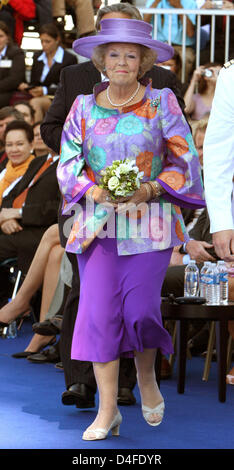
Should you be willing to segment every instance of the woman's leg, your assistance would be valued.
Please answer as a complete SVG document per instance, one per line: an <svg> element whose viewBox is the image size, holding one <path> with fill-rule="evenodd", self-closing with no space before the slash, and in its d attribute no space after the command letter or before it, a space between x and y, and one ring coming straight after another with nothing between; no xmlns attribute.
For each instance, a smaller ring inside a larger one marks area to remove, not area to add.
<svg viewBox="0 0 234 470"><path fill-rule="evenodd" d="M97 385L99 393L99 406L98 413L95 420L88 429L93 430L100 428L108 429L110 426L117 412L117 399L118 387L119 365L119 360L117 360L104 363L93 363L94 372Z"/></svg>
<svg viewBox="0 0 234 470"><path fill-rule="evenodd" d="M60 244L58 228L57 223L48 229L44 234L39 245L32 262L25 279L16 296L12 301L4 306L0 311L0 320L3 322L8 323L18 317L23 312L30 309L30 301L32 297L42 284L44 277L50 252L53 247Z"/></svg>
<svg viewBox="0 0 234 470"><path fill-rule="evenodd" d="M62 258L64 253L64 249L59 245L55 245L51 250L45 270L43 284L41 304L40 315L40 322L43 322L49 309L51 303L56 289L59 277L60 270ZM43 336L38 334L34 334L31 340L26 349L26 351L30 351L34 352L39 350L44 344L48 344L53 337L54 336Z"/></svg>
<svg viewBox="0 0 234 470"><path fill-rule="evenodd" d="M137 373L137 379L140 392L142 405L146 406L153 409L164 401L156 381L155 370L156 349L146 349L142 352L135 352L135 362ZM149 422L156 423L161 421L162 417L156 413L152 413L148 419Z"/></svg>

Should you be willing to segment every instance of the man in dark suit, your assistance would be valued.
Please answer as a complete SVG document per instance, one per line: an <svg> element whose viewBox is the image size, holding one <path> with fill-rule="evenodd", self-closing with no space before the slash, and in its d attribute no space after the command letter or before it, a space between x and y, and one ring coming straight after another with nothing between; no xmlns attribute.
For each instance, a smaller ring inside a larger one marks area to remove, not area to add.
<svg viewBox="0 0 234 470"><path fill-rule="evenodd" d="M94 406L94 396L96 389L96 384L91 363L87 362L71 360L70 354L73 328L78 307L79 293L79 275L76 257L69 253L68 255L73 267L73 278L72 287L68 298L63 317L63 321L60 345L61 359L63 364L67 389L62 396L62 400L64 404L75 404L79 407L87 407ZM88 94L92 93L94 85L101 81L101 75L90 61L81 64L65 68L62 72L59 86L52 104L41 126L41 133L42 137L48 146L57 152L59 151L61 134L65 119L75 98L80 94ZM131 404L135 403L135 398L132 391L136 383L135 367L133 359L121 359L120 366L118 404ZM171 72L159 67L155 66L148 75L152 78L152 84L154 88L160 88L169 87L174 91L183 110L184 105L180 88L175 75ZM119 3L99 9L97 20L97 29L102 18L123 18L142 19L140 13L136 7L126 3ZM60 218L60 228L61 244L65 247L66 241L63 232L63 228L64 216Z"/></svg>

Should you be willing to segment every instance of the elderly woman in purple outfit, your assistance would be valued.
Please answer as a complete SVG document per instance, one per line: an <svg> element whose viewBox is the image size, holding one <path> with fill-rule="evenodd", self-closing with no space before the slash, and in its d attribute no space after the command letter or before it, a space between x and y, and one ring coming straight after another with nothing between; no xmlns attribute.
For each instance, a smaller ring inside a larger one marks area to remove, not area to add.
<svg viewBox="0 0 234 470"><path fill-rule="evenodd" d="M149 425L155 426L161 423L165 407L164 400L156 382L154 367L157 348L165 355L173 350L170 336L162 324L160 305L161 288L170 259L173 247L188 240L179 206L204 207L199 161L188 125L171 89L156 90L141 79L154 63L168 60L173 54L173 48L151 38L151 26L143 21L124 19L104 19L101 23L101 31L95 36L86 37L75 41L74 46L76 52L93 60L96 67L106 76L107 80L96 86L92 95L79 95L73 104L64 126L61 143L61 156L57 172L59 184L64 199L63 212L69 214L76 208L72 229L68 235L66 250L77 254L81 282L79 308L73 336L71 359L92 361L99 392L99 410L96 418L83 435L84 440L105 439L109 431L118 436L122 418L117 407L119 357L135 357L137 377L141 398L143 416ZM113 200L109 191L100 187L101 172L116 160L131 159L144 175L139 188L131 195Z"/></svg>

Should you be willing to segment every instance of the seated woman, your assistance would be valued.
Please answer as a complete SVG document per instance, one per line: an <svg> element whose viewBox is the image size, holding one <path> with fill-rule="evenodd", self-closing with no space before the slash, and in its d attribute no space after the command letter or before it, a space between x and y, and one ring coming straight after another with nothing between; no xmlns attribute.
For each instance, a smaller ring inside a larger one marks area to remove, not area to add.
<svg viewBox="0 0 234 470"><path fill-rule="evenodd" d="M23 121L12 121L14 124L13 129L6 135L5 144L5 148L8 161L5 168L0 172L0 204L2 204L2 200L13 188L20 180L27 170L31 161L35 158L32 152L34 135L31 126ZM0 213L0 226L4 221L1 215L2 211Z"/></svg>
<svg viewBox="0 0 234 470"><path fill-rule="evenodd" d="M193 73L192 78L184 96L185 106L185 112L191 119L196 121L201 119L210 112L215 91L217 78L220 70L221 69L221 65L214 63L208 63L197 68ZM196 88L198 89L196 93Z"/></svg>
<svg viewBox="0 0 234 470"><path fill-rule="evenodd" d="M10 100L13 94L17 89L20 83L25 80L25 65L24 52L17 45L13 44L8 26L4 22L0 21L0 108L10 105Z"/></svg>
<svg viewBox="0 0 234 470"><path fill-rule="evenodd" d="M31 76L31 80L30 84L24 82L20 83L18 90L23 91L28 90L31 97L30 102L35 111L35 121L41 121L43 118L51 103L51 99L54 95L59 82L60 74L62 68L77 63L77 59L75 55L63 49L61 45L61 38L60 33L54 24L48 24L42 26L39 31L43 52L39 51L34 54Z"/></svg>
<svg viewBox="0 0 234 470"><path fill-rule="evenodd" d="M62 258L64 251L60 244L58 224L54 224L46 230L41 240L31 264L26 276L15 298L0 309L0 327L4 327L19 317L24 318L31 309L30 302L34 294L42 287L42 295L40 311L40 321L43 322L50 307L57 286ZM47 338L38 334L34 334L24 352L14 354L14 358L25 358L30 355L39 351L54 340L53 336Z"/></svg>
<svg viewBox="0 0 234 470"><path fill-rule="evenodd" d="M20 149L29 143L28 137L25 143L22 139L23 135L22 129L31 129L30 144L27 155L32 160L24 175L19 174L18 182L14 177L15 185L10 187L2 180L2 197L0 216L0 262L12 257L17 258L18 266L22 273L26 274L44 232L53 224L57 222L57 216L60 198L56 176L57 158L50 155L46 155L34 158L30 153L32 147L33 137L33 132L30 126L26 122L14 121L7 125L5 133L5 143L6 151L10 158L14 161L14 165L20 161L22 150ZM9 180L11 184L12 177L10 173ZM1 281L3 276L0 270Z"/></svg>

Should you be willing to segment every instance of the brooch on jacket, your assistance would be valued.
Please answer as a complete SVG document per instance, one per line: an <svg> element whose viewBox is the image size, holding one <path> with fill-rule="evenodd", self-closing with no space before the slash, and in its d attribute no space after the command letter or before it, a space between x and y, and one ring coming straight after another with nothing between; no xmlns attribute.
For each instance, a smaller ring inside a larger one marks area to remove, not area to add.
<svg viewBox="0 0 234 470"><path fill-rule="evenodd" d="M156 99L151 99L150 102L150 106L152 107L156 107L160 106L160 98L154 98Z"/></svg>

